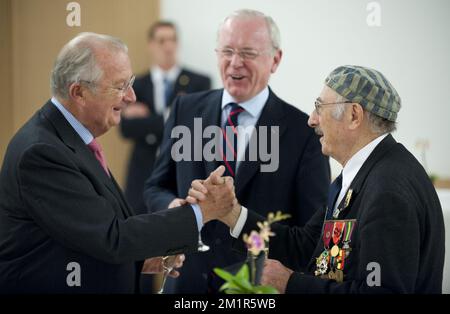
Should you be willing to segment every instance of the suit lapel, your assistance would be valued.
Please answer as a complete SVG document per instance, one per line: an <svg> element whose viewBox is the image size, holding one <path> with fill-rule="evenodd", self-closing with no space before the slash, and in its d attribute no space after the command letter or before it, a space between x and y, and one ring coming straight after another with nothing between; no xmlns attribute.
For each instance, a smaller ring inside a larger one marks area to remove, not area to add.
<svg viewBox="0 0 450 314"><path fill-rule="evenodd" d="M122 210L125 216L129 216L127 206L120 200L122 200L120 188L114 185L113 178L108 176L101 165L92 152L85 144L80 137L56 107L49 100L41 111L54 127L60 138L74 153L79 158L81 162L93 175L95 177L102 182L111 193L122 205Z"/></svg>
<svg viewBox="0 0 450 314"><path fill-rule="evenodd" d="M348 201L350 203L345 204L346 200L346 196L342 199L338 207L342 209L345 216L351 207L353 199L355 199L372 169L383 157L386 153L390 151L397 143L390 133L389 135L380 142L366 160L357 174L350 185L346 193L352 189L351 196ZM346 205L344 209L344 204Z"/></svg>
<svg viewBox="0 0 450 314"><path fill-rule="evenodd" d="M183 68L174 83L174 89L172 94L170 98L170 103L172 103L177 96L182 95L187 93L187 88L191 81L191 78L189 74Z"/></svg>
<svg viewBox="0 0 450 314"><path fill-rule="evenodd" d="M208 126L221 126L221 102L223 90L217 90L216 92L212 93L206 101L207 105L202 107L204 109L195 116L202 118L203 130ZM203 159L205 168L206 176L207 176L218 167L221 163L218 161L207 161ZM206 144L212 139L202 139L202 149ZM222 139L218 139L221 146Z"/></svg>
<svg viewBox="0 0 450 314"><path fill-rule="evenodd" d="M280 99L270 90L269 97L258 121L256 125L257 131L260 126L266 126L268 135L273 131L271 127L275 126L279 127L279 137L280 135L279 143L281 143L281 138L286 129L286 125L283 120L285 113ZM257 161L241 161L235 179L236 193L238 196L245 186L257 172L260 168L261 162L258 157ZM259 132L253 132L252 138L258 136ZM245 156L248 156L248 144L247 146ZM259 148L259 138L258 140L258 150Z"/></svg>

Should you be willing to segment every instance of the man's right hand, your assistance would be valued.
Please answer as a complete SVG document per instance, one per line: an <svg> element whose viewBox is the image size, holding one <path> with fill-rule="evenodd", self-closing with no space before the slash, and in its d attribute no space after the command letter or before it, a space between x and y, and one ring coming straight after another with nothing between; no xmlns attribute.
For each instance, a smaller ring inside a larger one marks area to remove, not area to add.
<svg viewBox="0 0 450 314"><path fill-rule="evenodd" d="M185 200L191 204L198 204L201 208L205 223L210 220L217 219L223 222L232 228L233 228L240 214L241 207L236 198L234 191L234 181L232 177L222 177L225 170L224 166L220 166L205 180L194 180L189 191L189 195Z"/></svg>

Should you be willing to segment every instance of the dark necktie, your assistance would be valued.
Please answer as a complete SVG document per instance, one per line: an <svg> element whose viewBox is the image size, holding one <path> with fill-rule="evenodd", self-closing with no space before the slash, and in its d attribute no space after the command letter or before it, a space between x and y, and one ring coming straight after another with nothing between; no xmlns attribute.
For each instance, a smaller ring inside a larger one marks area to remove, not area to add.
<svg viewBox="0 0 450 314"><path fill-rule="evenodd" d="M170 106L170 100L172 95L172 91L173 87L171 82L170 81L166 76L163 80L164 88L164 98L165 104L164 104L166 108Z"/></svg>
<svg viewBox="0 0 450 314"><path fill-rule="evenodd" d="M237 156L237 135L238 117L241 112L246 111L236 103L231 103L226 106L230 106L231 109L227 117L227 119L222 129L223 139L222 156L223 160L226 170L224 175L235 177Z"/></svg>
<svg viewBox="0 0 450 314"><path fill-rule="evenodd" d="M104 170L109 177L110 175L110 174L108 170L106 160L101 147L99 143L94 139L92 142L87 145L89 149L93 152L96 158L99 162Z"/></svg>
<svg viewBox="0 0 450 314"><path fill-rule="evenodd" d="M333 216L334 205L342 187L342 172L333 182L330 186L329 190L328 199L328 203L327 219L331 219Z"/></svg>

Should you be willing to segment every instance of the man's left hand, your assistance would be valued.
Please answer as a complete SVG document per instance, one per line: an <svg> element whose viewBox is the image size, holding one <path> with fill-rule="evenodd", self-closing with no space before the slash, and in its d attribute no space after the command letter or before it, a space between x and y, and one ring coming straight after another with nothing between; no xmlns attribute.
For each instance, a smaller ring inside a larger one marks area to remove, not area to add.
<svg viewBox="0 0 450 314"><path fill-rule="evenodd" d="M278 261L271 259L266 259L264 267L261 282L262 285L268 285L272 286L278 290L282 294L286 293L285 292L288 281L293 272L292 270L286 267Z"/></svg>
<svg viewBox="0 0 450 314"><path fill-rule="evenodd" d="M163 266L163 257L152 257L154 258L149 258L145 260L141 273L146 274L154 274L161 273L164 271ZM179 276L180 275L176 268L181 268L185 259L185 255L183 254L179 254L176 258L174 269L169 273L169 276L175 278Z"/></svg>

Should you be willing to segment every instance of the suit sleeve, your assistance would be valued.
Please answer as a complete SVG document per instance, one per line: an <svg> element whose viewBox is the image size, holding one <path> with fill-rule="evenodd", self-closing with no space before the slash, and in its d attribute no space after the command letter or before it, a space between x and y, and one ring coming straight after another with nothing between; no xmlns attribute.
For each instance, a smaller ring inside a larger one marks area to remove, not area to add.
<svg viewBox="0 0 450 314"><path fill-rule="evenodd" d="M21 199L33 220L54 239L63 245L109 263L121 263L142 260L153 256L170 255L182 252L196 251L198 231L194 214L189 205L153 214L134 216L124 219L117 216L118 208L114 209L114 204L98 193L89 179L71 160L64 152L49 144L36 144L26 150L19 161L17 167Z"/></svg>
<svg viewBox="0 0 450 314"><path fill-rule="evenodd" d="M157 159L156 158L154 169L150 178L146 182L144 188L144 200L149 212L153 212L167 208L170 202L177 197L177 191L175 179L176 177L176 166L174 161L171 156L171 152L173 141L171 134L172 130L176 123L177 110L180 97L177 97L172 105L172 109L168 119L165 125L163 139L160 149L160 153Z"/></svg>
<svg viewBox="0 0 450 314"><path fill-rule="evenodd" d="M298 166L296 182L297 192L295 195L297 205L293 214L292 221L293 225L304 226L313 215L318 210L326 205L329 186L331 181L330 178L330 170L328 158L323 155L321 151L321 145L318 138L311 129L308 139L305 145L304 151Z"/></svg>
<svg viewBox="0 0 450 314"><path fill-rule="evenodd" d="M311 259L314 250L319 240L325 215L325 208L317 211L304 227L290 227L284 224L274 223L271 228L276 236L270 238L269 249L269 258L278 260L286 266L294 270L303 270ZM249 210L247 220L242 231L239 239L234 242L233 247L238 250L246 250L242 238L244 234L249 234L253 230L259 230L257 223L267 219Z"/></svg>
<svg viewBox="0 0 450 314"><path fill-rule="evenodd" d="M412 203L407 201L402 195L389 192L385 192L368 200L364 209L365 213L358 223L359 227L360 245L352 254L357 254L359 268L354 280L338 283L331 280L324 280L308 274L294 273L289 280L286 293L414 293L418 270L420 266L420 234L418 218ZM368 285L375 269L367 266L372 263L378 263L380 285Z"/></svg>

